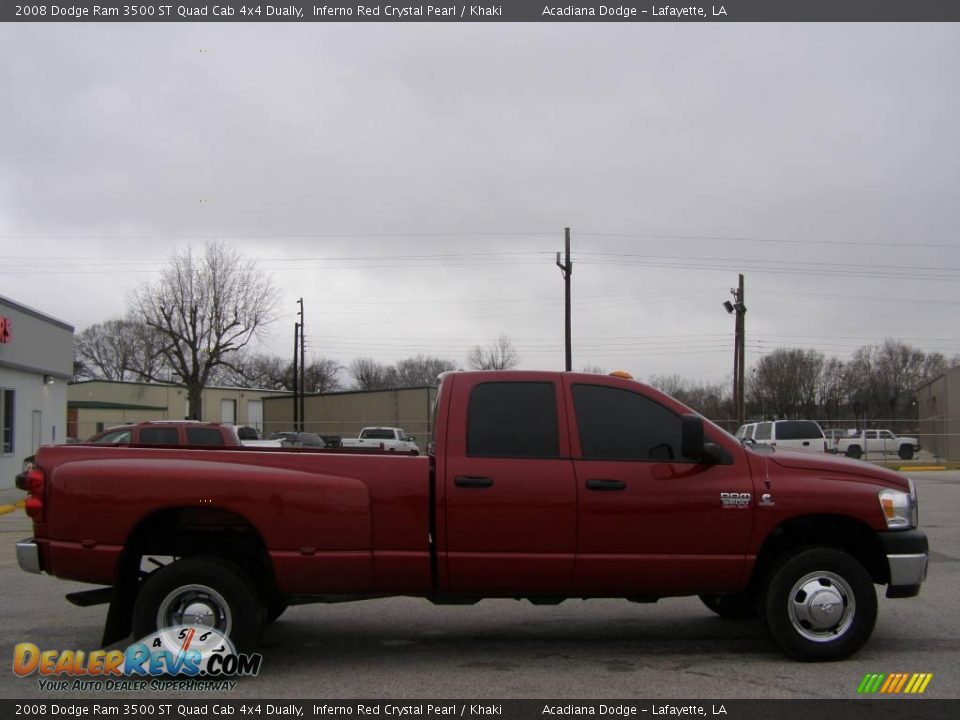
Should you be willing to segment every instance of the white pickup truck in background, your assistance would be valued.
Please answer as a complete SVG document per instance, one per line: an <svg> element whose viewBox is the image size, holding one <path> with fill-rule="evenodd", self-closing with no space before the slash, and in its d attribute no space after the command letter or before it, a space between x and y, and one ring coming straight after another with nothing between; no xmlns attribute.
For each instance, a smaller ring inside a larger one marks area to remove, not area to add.
<svg viewBox="0 0 960 720"><path fill-rule="evenodd" d="M896 455L900 458L906 460L912 459L915 453L921 449L920 444L916 438L908 437L898 437L888 429L859 431L851 430L844 436L835 436L832 443L829 447L831 452L854 458L861 458L865 453L869 455Z"/></svg>
<svg viewBox="0 0 960 720"><path fill-rule="evenodd" d="M419 449L415 442L415 437L407 435L403 429L392 427L367 427L362 429L358 438L343 438L340 445L345 448L358 448L378 449L386 451L398 452L419 453Z"/></svg>

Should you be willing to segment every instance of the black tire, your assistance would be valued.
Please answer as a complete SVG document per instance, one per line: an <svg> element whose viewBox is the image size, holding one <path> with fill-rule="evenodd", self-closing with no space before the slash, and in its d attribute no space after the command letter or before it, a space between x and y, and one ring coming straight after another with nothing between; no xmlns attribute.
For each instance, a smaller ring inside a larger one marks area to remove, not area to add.
<svg viewBox="0 0 960 720"><path fill-rule="evenodd" d="M229 562L213 557L192 557L179 560L151 574L143 583L133 607L133 629L135 637L142 638L155 632L161 628L191 623L188 616L184 616L185 605L203 610L210 617L203 624L214 627L230 638L238 651L250 651L256 646L264 619L264 609L259 594L253 584L239 568Z"/></svg>
<svg viewBox="0 0 960 720"><path fill-rule="evenodd" d="M901 459L905 460L909 460L913 458L914 454L914 450L912 446L908 445L901 445L898 450L898 455Z"/></svg>
<svg viewBox="0 0 960 720"><path fill-rule="evenodd" d="M287 602L278 596L266 603L265 612L265 620L266 624L274 623L286 610L289 606Z"/></svg>
<svg viewBox="0 0 960 720"><path fill-rule="evenodd" d="M750 593L715 595L702 594L699 596L704 605L722 618L734 620L746 620L756 618L758 614L756 597Z"/></svg>
<svg viewBox="0 0 960 720"><path fill-rule="evenodd" d="M845 454L848 457L855 459L860 459L862 456L862 451L861 447L857 445L854 445L849 447Z"/></svg>
<svg viewBox="0 0 960 720"><path fill-rule="evenodd" d="M876 592L870 575L858 561L844 552L830 548L815 548L802 551L786 560L770 577L764 599L764 612L768 631L775 644L789 656L802 661L828 661L846 658L861 648L871 635L877 616Z"/></svg>

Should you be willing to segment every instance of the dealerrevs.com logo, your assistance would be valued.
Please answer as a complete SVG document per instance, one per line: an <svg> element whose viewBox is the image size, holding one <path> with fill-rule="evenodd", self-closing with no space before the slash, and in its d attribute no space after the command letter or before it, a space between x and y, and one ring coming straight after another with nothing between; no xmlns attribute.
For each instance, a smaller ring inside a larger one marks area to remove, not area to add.
<svg viewBox="0 0 960 720"><path fill-rule="evenodd" d="M204 690L220 692L233 689L237 683L236 678L257 676L262 662L262 655L237 653L229 639L214 629L201 626L178 626L162 630L131 645L124 650L42 650L34 643L19 643L14 647L13 674L25 678L36 675L41 691L89 691Z"/></svg>
<svg viewBox="0 0 960 720"><path fill-rule="evenodd" d="M923 694L933 677L933 673L894 673L890 674L876 673L869 673L864 676L857 689L857 694Z"/></svg>

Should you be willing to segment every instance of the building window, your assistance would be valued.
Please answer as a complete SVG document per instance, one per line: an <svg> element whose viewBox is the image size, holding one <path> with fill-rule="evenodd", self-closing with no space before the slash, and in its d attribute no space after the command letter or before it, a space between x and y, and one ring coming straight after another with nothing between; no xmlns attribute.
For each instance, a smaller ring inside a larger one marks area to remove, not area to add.
<svg viewBox="0 0 960 720"><path fill-rule="evenodd" d="M0 426L0 434L2 434L2 454L11 454L14 452L15 422L15 390L5 389L0 392Z"/></svg>

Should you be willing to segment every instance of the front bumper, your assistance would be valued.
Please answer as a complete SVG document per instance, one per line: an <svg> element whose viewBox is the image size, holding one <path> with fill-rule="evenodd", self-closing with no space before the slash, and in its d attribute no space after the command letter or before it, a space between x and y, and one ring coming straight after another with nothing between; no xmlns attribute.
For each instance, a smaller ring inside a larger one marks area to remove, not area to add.
<svg viewBox="0 0 960 720"><path fill-rule="evenodd" d="M928 564L928 541L925 533L919 530L908 530L877 533L886 555L889 571L889 581L886 593L887 598L899 598L916 596L927 576Z"/></svg>
<svg viewBox="0 0 960 720"><path fill-rule="evenodd" d="M42 570L39 547L32 537L16 543L16 555L18 563L21 569L28 572L40 574Z"/></svg>

